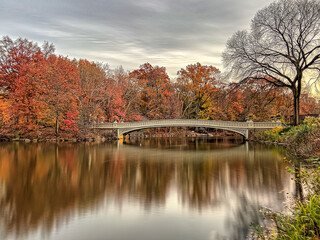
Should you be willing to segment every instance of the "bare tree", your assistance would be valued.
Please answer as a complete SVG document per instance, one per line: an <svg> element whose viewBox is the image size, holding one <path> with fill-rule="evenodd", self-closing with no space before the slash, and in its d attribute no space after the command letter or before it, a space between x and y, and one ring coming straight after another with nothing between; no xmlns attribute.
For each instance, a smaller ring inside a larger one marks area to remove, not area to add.
<svg viewBox="0 0 320 240"><path fill-rule="evenodd" d="M244 31L239 31L235 33L227 43L227 47L223 55L223 60L225 65L231 76L241 79L240 83L252 79L263 79L278 87L283 87L291 89L293 95L295 124L299 124L299 105L302 86L304 79L309 76L315 76L318 81L320 77L320 0L279 0L271 4L257 13L252 21L250 32Z"/></svg>
<svg viewBox="0 0 320 240"><path fill-rule="evenodd" d="M42 51L44 55L44 58L47 59L48 59L48 58L52 53L53 55L55 51L55 47L51 42L51 45L48 41L44 41L43 45L42 46Z"/></svg>

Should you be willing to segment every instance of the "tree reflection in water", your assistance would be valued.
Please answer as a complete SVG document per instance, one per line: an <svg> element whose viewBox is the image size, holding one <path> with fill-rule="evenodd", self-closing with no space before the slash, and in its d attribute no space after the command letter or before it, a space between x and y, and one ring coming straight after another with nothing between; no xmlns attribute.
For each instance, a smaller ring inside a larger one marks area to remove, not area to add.
<svg viewBox="0 0 320 240"><path fill-rule="evenodd" d="M284 194L278 194L284 187L288 189L290 177L286 172L279 149L266 149L261 146L253 146L239 145L234 142L195 142L191 140L172 139L168 140L162 139L148 141L131 145L103 144L86 143L80 144L18 143L1 143L0 148L0 224L1 228L0 237L5 240L7 236L24 237L39 230L50 233L54 228L58 229L76 216L84 214L89 211L98 211L102 204L114 203L120 207L128 201L133 201L143 206L144 211L151 211L155 208L164 207L168 204L168 196L175 191L178 204L192 212L204 213L211 209L222 209L232 214L225 214L225 229L229 229L228 233L223 233L230 239L241 239L247 234L249 222L259 220L256 213L259 206L279 207L284 200Z"/></svg>

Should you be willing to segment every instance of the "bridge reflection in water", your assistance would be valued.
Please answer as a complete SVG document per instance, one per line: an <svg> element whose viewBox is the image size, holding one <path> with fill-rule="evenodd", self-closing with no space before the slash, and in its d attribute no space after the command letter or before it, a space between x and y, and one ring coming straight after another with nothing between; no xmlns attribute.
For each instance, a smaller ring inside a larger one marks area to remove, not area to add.
<svg viewBox="0 0 320 240"><path fill-rule="evenodd" d="M122 145L118 148L116 144L101 144L89 143L77 144L1 143L0 148L0 239L28 238L37 239L87 239L91 238L100 239L209 239L208 234L215 234L214 231L224 234L230 239L241 239L247 234L249 224L259 220L257 213L259 206L273 207L278 211L285 198L285 192L279 193L284 189L290 190L290 177L284 168L287 164L282 161L283 156L278 148L269 149L258 145L238 145L232 141L218 144L208 141L206 146L211 146L212 150L179 150L180 146L191 146L194 140L172 140L168 143L163 139L151 143L152 149L137 145ZM156 144L174 146L175 149L157 149ZM67 229L69 227L80 226L74 233Z"/></svg>
<svg viewBox="0 0 320 240"><path fill-rule="evenodd" d="M249 130L260 129L271 129L279 126L283 126L283 123L281 121L273 122L256 122L250 121L244 122L222 121L207 120L187 119L167 119L165 120L159 120L136 122L116 123L97 123L92 126L92 128L97 129L112 129L117 131L117 136L119 139L121 135L134 131L151 128L170 127L199 127L226 130L237 133L241 134L244 138L248 138L249 134Z"/></svg>

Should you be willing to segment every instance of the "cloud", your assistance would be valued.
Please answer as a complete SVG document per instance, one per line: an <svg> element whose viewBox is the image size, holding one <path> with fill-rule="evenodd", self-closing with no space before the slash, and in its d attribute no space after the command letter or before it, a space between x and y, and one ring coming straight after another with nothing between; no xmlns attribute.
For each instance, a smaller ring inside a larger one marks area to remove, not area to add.
<svg viewBox="0 0 320 240"><path fill-rule="evenodd" d="M3 6L0 11L0 20L2 24L0 34L15 37L21 36L39 42L46 40L55 43L58 53L71 57L84 58L95 61L103 61L113 67L121 64L126 69L131 70L146 62L157 65L167 67L169 74L173 77L179 69L195 62L214 65L222 69L221 54L227 40L235 31L248 27L255 12L268 4L272 0L199 0L97 0L93 1L81 0L57 0L53 1L45 0L4 0Z"/></svg>

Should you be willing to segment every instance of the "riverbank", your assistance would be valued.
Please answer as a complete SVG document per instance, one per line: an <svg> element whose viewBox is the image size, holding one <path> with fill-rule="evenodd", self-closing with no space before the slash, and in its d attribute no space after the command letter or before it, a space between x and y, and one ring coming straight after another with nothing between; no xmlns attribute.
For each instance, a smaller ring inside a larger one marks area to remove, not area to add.
<svg viewBox="0 0 320 240"><path fill-rule="evenodd" d="M309 117L305 119L303 123L297 126L287 127L278 127L271 130L254 132L250 138L250 141L253 141L261 143L283 145L289 147L292 154L296 157L302 159L313 157L320 157L320 118Z"/></svg>
<svg viewBox="0 0 320 240"><path fill-rule="evenodd" d="M289 151L288 158L299 159L299 162L293 163L294 169L287 168L287 171L292 174L298 194L295 199L291 199L286 212L276 212L271 209L262 208L261 212L264 217L270 221L264 225L253 225L253 229L252 239L320 239L320 148L320 118L307 118L303 123L298 126L282 128L277 128L267 131L255 133L251 140L266 143L286 145Z"/></svg>
<svg viewBox="0 0 320 240"><path fill-rule="evenodd" d="M60 131L57 137L52 128L45 128L36 131L22 132L16 131L12 131L4 133L0 133L0 141L10 141L33 142L109 142L117 140L115 133L111 130L90 130L74 132L70 132ZM214 130L213 132L209 132L202 128L195 131L191 129L181 128L169 128L167 129L150 129L139 131L135 131L125 136L127 137L142 138L185 137L222 137L237 136L237 134L231 133L227 131L219 130Z"/></svg>

